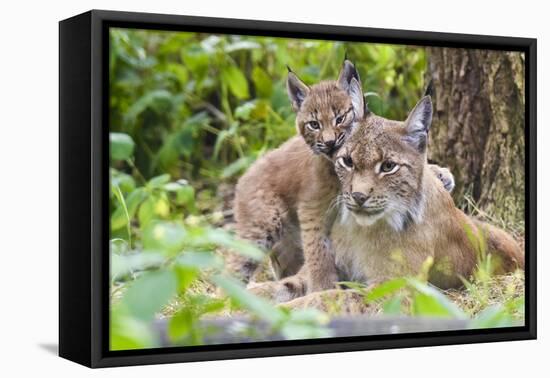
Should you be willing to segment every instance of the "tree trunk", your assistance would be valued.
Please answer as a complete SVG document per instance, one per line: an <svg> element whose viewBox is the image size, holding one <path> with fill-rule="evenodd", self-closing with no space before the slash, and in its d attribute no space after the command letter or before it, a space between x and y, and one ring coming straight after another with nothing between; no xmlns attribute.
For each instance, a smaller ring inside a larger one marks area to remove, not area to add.
<svg viewBox="0 0 550 378"><path fill-rule="evenodd" d="M523 222L525 195L525 142L524 138L525 112L524 55L518 52L445 48L428 48L428 79L433 81L434 115L430 139L430 157L440 164L449 166L456 179L455 201L462 206L466 195L480 208L506 222Z"/></svg>

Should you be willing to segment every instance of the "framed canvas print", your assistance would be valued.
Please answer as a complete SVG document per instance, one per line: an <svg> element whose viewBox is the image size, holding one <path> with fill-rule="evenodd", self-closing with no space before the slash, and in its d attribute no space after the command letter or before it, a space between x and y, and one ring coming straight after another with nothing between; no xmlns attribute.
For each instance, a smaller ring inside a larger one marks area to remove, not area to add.
<svg viewBox="0 0 550 378"><path fill-rule="evenodd" d="M528 339L536 338L536 195L535 190L536 40L532 39L102 11L95 10L60 22L60 356L91 367L160 363Z"/></svg>

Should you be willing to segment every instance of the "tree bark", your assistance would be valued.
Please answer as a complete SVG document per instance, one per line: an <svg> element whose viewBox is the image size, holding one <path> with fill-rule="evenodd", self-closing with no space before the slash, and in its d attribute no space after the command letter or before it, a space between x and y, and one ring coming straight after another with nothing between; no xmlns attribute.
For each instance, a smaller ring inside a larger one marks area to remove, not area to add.
<svg viewBox="0 0 550 378"><path fill-rule="evenodd" d="M506 222L522 222L524 218L525 188L525 142L524 138L525 110L524 55L518 52L445 48L428 48L428 79L433 81L434 117L431 130L430 153L432 159L443 165L449 166L456 179L455 202L463 205L465 196L469 196L482 209Z"/></svg>

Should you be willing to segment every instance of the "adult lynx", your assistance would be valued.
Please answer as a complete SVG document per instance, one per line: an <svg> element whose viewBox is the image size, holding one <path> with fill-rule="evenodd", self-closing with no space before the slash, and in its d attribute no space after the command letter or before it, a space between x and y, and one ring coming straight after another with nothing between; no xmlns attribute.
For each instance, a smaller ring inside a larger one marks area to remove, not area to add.
<svg viewBox="0 0 550 378"><path fill-rule="evenodd" d="M427 95L414 108L405 122L394 121L369 113L356 125L353 133L336 155L335 171L341 184L340 213L331 229L332 249L340 280L374 284L397 277L420 274L426 261L433 261L428 280L440 288L461 287L460 277L469 277L477 264L479 248L470 235L484 235L486 251L499 261L499 273L524 267L524 252L511 236L496 227L471 219L456 207L447 189L452 189L451 182L440 179L445 170L427 164L427 144L432 115L431 99ZM283 299L300 297L308 292L305 266L299 273L280 281L262 284L250 289L256 294L272 297L279 302ZM290 307L301 307L323 303L317 297L309 295L289 302ZM318 294L322 296L342 296L342 290L331 290ZM344 293L354 304L357 299L352 292Z"/></svg>
<svg viewBox="0 0 550 378"><path fill-rule="evenodd" d="M500 262L500 271L509 271L524 265L524 253L511 236L497 228L470 218L455 206L451 197L427 163L427 151L428 133L432 117L431 97L427 96L420 100L405 122L392 121L370 114L358 126L354 134L338 153L335 168L342 186L343 205L341 219L335 223L331 234L335 247L335 256L338 266L344 268L349 279L369 282L379 282L398 275L417 274L427 259L433 259L429 280L438 287L445 288L461 286L460 276L469 277L477 263L479 248L470 235L483 235L488 253Z"/></svg>

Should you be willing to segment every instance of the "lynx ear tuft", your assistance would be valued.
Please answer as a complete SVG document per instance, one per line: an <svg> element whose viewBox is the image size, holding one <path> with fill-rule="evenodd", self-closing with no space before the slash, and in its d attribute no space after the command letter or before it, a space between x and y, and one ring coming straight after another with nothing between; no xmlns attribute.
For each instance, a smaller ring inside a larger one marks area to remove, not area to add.
<svg viewBox="0 0 550 378"><path fill-rule="evenodd" d="M349 94L351 98L352 104L354 111L356 120L363 119L365 115L365 109L366 109L362 90L361 85L356 78L352 78L349 87Z"/></svg>
<svg viewBox="0 0 550 378"><path fill-rule="evenodd" d="M344 90L349 93L350 89L350 85L351 81L355 78L359 84L361 83L360 78L358 72L355 67L351 62L351 61L346 58L344 61L342 68L339 74L338 81L338 86Z"/></svg>
<svg viewBox="0 0 550 378"><path fill-rule="evenodd" d="M405 123L406 134L405 141L415 148L418 152L422 153L426 151L429 129L431 125L433 112L431 98L430 96L424 96L416 105L410 113Z"/></svg>
<svg viewBox="0 0 550 378"><path fill-rule="evenodd" d="M424 96L428 96L433 97L434 95L434 87L433 80L430 80L427 86L425 91Z"/></svg>
<svg viewBox="0 0 550 378"><path fill-rule="evenodd" d="M300 80L296 74L289 69L287 80L287 91L294 111L299 111L304 100L308 94L310 90L308 86Z"/></svg>

